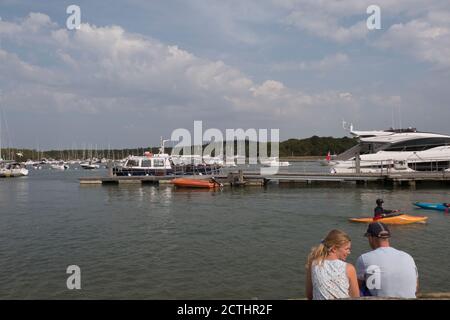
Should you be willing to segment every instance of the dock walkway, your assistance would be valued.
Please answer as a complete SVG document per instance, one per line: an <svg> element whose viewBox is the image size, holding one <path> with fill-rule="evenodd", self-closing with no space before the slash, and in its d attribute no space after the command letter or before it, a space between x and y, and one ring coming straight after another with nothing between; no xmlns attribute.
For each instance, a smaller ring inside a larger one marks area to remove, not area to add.
<svg viewBox="0 0 450 320"><path fill-rule="evenodd" d="M311 184L347 184L366 185L370 184L417 187L417 185L434 184L438 184L444 186L450 186L450 172L424 172L385 174L372 174L368 173L362 174L341 174L297 172L281 173L273 175L262 175L257 171L239 171L226 174L214 175L216 179L225 185L265 185L271 182L278 183L297 183L310 185ZM80 179L80 184L121 184L144 183L159 184L170 183L170 180L180 176L166 175L159 176L114 176L92 177L84 177ZM193 176L183 176L183 178L206 179L210 179L212 175L197 175Z"/></svg>

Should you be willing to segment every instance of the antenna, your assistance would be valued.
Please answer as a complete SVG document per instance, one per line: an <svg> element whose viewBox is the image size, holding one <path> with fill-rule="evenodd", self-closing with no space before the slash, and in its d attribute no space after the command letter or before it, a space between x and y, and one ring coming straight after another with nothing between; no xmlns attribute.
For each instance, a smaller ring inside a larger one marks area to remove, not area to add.
<svg viewBox="0 0 450 320"><path fill-rule="evenodd" d="M348 123L344 120L342 120L342 125L344 130L352 132L354 128L353 124L352 123Z"/></svg>
<svg viewBox="0 0 450 320"><path fill-rule="evenodd" d="M392 129L395 129L395 104L392 108Z"/></svg>
<svg viewBox="0 0 450 320"><path fill-rule="evenodd" d="M352 126L351 123L349 127L349 123L348 123L344 120L342 120L342 126L344 130L349 131L347 130L352 130Z"/></svg>
<svg viewBox="0 0 450 320"><path fill-rule="evenodd" d="M160 146L159 152L160 154L164 154L165 150L164 146L165 142L171 141L169 140L171 139L165 140L164 141L162 135L160 138L161 144L161 148Z"/></svg>

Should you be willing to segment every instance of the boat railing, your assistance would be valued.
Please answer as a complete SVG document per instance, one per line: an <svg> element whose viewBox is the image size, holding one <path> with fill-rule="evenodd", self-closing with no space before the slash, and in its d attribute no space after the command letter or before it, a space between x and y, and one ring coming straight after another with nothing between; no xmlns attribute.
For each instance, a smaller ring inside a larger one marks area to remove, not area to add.
<svg viewBox="0 0 450 320"><path fill-rule="evenodd" d="M403 170L407 171L409 169L416 171L435 172L439 172L444 171L450 169L450 162L448 158L441 157L437 157L432 159L420 159L421 161L418 161L419 159L395 160L394 159L378 160L360 160L359 163L360 170L366 170L371 169L379 171L381 175L389 174L395 169L396 172ZM353 159L353 163L352 167L357 174L357 161Z"/></svg>

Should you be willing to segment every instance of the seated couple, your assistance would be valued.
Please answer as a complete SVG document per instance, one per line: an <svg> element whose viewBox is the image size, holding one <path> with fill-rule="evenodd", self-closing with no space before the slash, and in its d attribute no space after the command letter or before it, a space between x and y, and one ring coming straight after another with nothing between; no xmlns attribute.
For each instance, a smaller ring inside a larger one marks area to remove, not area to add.
<svg viewBox="0 0 450 320"><path fill-rule="evenodd" d="M306 295L308 299L319 300L353 298L368 295L382 297L415 298L418 285L418 274L414 260L409 254L391 247L389 242L390 232L386 225L380 222L374 222L369 225L366 234L370 246L373 250L362 255L357 259L356 268L345 261L350 253L351 245L351 240L347 234L338 230L332 230L320 244L312 249L308 257L306 268Z"/></svg>

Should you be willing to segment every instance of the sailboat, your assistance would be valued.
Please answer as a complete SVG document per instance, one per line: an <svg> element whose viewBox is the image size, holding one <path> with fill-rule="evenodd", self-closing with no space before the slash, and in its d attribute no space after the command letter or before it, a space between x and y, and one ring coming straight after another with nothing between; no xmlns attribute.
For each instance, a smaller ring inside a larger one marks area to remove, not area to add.
<svg viewBox="0 0 450 320"><path fill-rule="evenodd" d="M1 155L2 147L2 139L1 141L2 135L2 109L0 109L0 177L14 177L27 176L29 172L24 165L17 162L11 161L6 161L2 159L2 153Z"/></svg>

